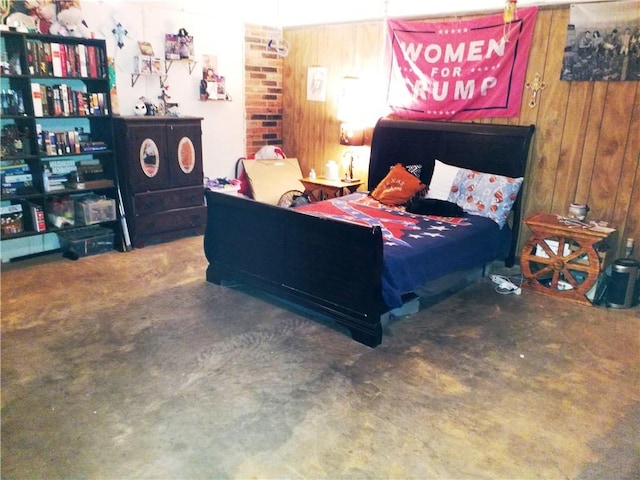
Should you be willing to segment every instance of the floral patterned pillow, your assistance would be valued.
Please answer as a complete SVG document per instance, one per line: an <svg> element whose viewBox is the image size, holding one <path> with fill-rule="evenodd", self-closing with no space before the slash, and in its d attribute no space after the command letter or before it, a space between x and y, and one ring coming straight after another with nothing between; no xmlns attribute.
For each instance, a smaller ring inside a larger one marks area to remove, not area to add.
<svg viewBox="0 0 640 480"><path fill-rule="evenodd" d="M504 226L523 182L523 177L514 178L488 173L465 169L460 169L454 180L452 188L452 194L449 199L459 205L467 213L489 218L497 223L501 229Z"/></svg>

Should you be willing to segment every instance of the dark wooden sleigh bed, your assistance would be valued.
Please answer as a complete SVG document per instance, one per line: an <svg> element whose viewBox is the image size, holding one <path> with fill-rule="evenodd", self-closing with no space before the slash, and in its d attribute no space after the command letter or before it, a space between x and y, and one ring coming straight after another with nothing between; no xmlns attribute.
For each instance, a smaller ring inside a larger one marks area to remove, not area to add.
<svg viewBox="0 0 640 480"><path fill-rule="evenodd" d="M208 216L204 242L205 255L209 263L206 279L219 285L226 281L240 282L255 287L305 308L327 315L349 329L354 340L373 347L382 342L382 318L390 309L383 297L382 289L383 255L383 236L380 226L371 227L302 213L293 208L283 208L244 198L206 190ZM423 165L421 177L424 184L428 186L436 158L459 167L511 177L525 176L530 144L534 127L509 126L485 124L379 119L372 138L368 184L371 191L396 163ZM512 233L507 255L503 257L507 267L514 264L521 220L523 187L513 207L510 221Z"/></svg>

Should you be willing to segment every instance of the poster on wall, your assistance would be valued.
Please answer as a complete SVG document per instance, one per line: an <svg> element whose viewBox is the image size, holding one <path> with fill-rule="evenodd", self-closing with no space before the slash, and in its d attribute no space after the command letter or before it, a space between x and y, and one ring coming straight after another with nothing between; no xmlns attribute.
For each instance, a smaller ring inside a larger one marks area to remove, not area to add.
<svg viewBox="0 0 640 480"><path fill-rule="evenodd" d="M564 50L561 80L574 81L640 81L640 0L577 4L571 4L567 36Z"/></svg>
<svg viewBox="0 0 640 480"><path fill-rule="evenodd" d="M519 115L525 74L537 11L536 7L518 8L515 18L506 24L502 13L465 20L443 21L416 21L388 20L386 60L389 71L387 104L394 113L405 118L458 120L488 117L510 117Z"/></svg>

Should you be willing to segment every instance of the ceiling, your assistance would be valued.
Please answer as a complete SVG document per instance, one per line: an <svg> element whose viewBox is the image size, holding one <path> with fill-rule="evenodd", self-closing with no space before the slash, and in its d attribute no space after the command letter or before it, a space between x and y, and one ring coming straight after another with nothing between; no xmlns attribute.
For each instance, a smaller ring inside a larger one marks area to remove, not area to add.
<svg viewBox="0 0 640 480"><path fill-rule="evenodd" d="M448 0L444 1L430 0L321 0L317 2L309 0L235 0L245 5L245 22L286 27L384 19L388 17L395 18L421 18L471 14L502 11L505 5L505 0ZM594 0L518 0L517 5L521 7L536 5L541 7L573 3L588 3ZM608 1L621 1L619 0L604 0Z"/></svg>

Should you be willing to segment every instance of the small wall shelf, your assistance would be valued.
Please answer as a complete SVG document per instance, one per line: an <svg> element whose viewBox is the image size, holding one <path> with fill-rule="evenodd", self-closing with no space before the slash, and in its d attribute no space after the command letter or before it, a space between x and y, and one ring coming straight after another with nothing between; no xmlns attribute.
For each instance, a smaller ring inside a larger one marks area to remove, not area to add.
<svg viewBox="0 0 640 480"><path fill-rule="evenodd" d="M167 81L166 80L167 76L166 74L156 74L136 73L132 73L131 76L131 87L135 86L138 80L141 76L148 77L155 77L159 78L161 84L162 84Z"/></svg>
<svg viewBox="0 0 640 480"><path fill-rule="evenodd" d="M191 75L197 63L197 61L191 60L165 60L165 72L167 75L169 71L174 62L188 64L189 75L190 73Z"/></svg>

